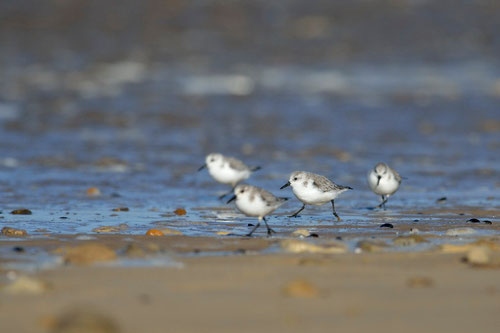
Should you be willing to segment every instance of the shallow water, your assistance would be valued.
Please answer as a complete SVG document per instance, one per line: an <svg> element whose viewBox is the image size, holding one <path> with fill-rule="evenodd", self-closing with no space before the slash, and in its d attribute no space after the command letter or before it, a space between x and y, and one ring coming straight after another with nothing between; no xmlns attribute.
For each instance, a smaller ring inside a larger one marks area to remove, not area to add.
<svg viewBox="0 0 500 333"><path fill-rule="evenodd" d="M345 35L347 45L361 37L360 49L346 57L331 49L331 59L323 47L317 56L305 54L303 50L320 41L300 34L289 39L244 25L235 36L215 37L224 30L212 16L201 28L196 25L201 14L195 4L178 10L188 19L174 23L186 42L177 44L168 56L163 51L125 38L128 29L135 32L143 28L132 25L118 32L119 46L105 48L107 33L88 39L88 31L104 29L84 18L76 23L76 28L63 35L58 25L49 21L39 40L55 40L51 49L44 45L30 45L29 25L24 30L4 20L1 37L7 47L0 60L0 72L4 79L0 86L0 207L3 212L0 225L25 229L31 235L91 233L98 226L128 225L120 234L144 234L149 228L161 226L176 229L189 236L212 236L219 230L243 235L254 220L243 216L216 197L228 189L212 181L206 172L196 173L206 154L215 151L242 158L247 163L264 167L247 181L292 199L291 190L278 190L293 170L307 170L329 176L338 183L355 188L339 198L335 206L343 221L333 223L329 206L307 208L297 220L284 217L301 206L294 198L269 219L279 238L298 228L306 228L323 236L353 237L359 234L393 234L413 225L438 235L448 228L466 226L470 217L492 220L493 225L472 225L486 235L498 233L500 154L500 72L496 55L500 44L492 42L487 53L455 24L456 48L437 44L434 51L418 38L414 44L402 40L386 49L369 36L385 36L392 43L396 37L378 21L395 20L414 10L414 24L435 6L440 13L440 4L412 4L403 11L390 7L385 16L373 16L374 31L371 35L362 20L331 23L354 33ZM325 44L336 45L334 29L320 30L322 9L329 6L354 16L347 5L317 3L306 21L299 20L300 5L287 8L277 4L263 22L274 22L283 28L304 24L321 35ZM388 211L369 211L379 200L366 186L366 173L378 160L387 162L406 178L398 192L388 201ZM267 4L244 5L239 2L229 9L253 17L255 7L269 9ZM253 53L245 38L260 39L264 45L281 45L283 50L261 46ZM495 12L470 11L487 22L494 22ZM80 52L71 39L83 34L87 52ZM102 196L90 199L84 192L93 185L101 189ZM22 207L33 210L32 216L10 215L9 211ZM15 14L32 19L38 14L23 9ZM14 15L17 4L7 1L6 12ZM187 209L186 217L172 214L178 206ZM487 24L477 31L486 34L496 30ZM395 229L378 228L381 223L394 223ZM128 207L130 212L112 212L116 207ZM207 1L206 5L217 12L222 9ZM442 54L446 59L435 59L428 54ZM443 204L435 202L440 197L448 198ZM296 20L283 19L290 12ZM367 32L358 36L360 25ZM407 29L402 34L418 34ZM15 43L7 36L17 36Z"/></svg>

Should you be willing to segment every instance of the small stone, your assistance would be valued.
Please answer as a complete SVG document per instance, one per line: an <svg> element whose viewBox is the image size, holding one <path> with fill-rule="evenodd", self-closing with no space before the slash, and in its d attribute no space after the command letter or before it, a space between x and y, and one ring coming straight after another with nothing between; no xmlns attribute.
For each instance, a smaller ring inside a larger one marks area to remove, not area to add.
<svg viewBox="0 0 500 333"><path fill-rule="evenodd" d="M447 198L446 197L442 197L438 199L437 198L436 203L443 203L447 201Z"/></svg>
<svg viewBox="0 0 500 333"><path fill-rule="evenodd" d="M177 208L174 212L175 214L180 216L185 215L186 215L186 210L182 208Z"/></svg>
<svg viewBox="0 0 500 333"><path fill-rule="evenodd" d="M162 236L164 235L163 232L157 229L149 229L146 233L147 236Z"/></svg>
<svg viewBox="0 0 500 333"><path fill-rule="evenodd" d="M466 256L465 258L468 263L475 265L486 265L490 263L491 251L488 247L484 246L474 246L468 251Z"/></svg>
<svg viewBox="0 0 500 333"><path fill-rule="evenodd" d="M306 229L297 229L299 230L295 230L292 234L292 236L303 238L305 237L309 237L311 235L309 231Z"/></svg>
<svg viewBox="0 0 500 333"><path fill-rule="evenodd" d="M299 240L291 239L283 240L280 244L281 248L287 252L296 253L322 253L326 254L343 253L347 252L347 249L344 243L338 242L331 242L324 244L320 245L316 245L311 243Z"/></svg>
<svg viewBox="0 0 500 333"><path fill-rule="evenodd" d="M18 215L30 215L33 213L28 209L19 209L11 211L11 214Z"/></svg>
<svg viewBox="0 0 500 333"><path fill-rule="evenodd" d="M67 263L81 265L89 264L95 262L100 262L111 261L116 259L116 253L112 249L105 245L101 244L94 243L91 243L69 248L65 250L64 258L64 262Z"/></svg>
<svg viewBox="0 0 500 333"><path fill-rule="evenodd" d="M434 283L434 282L431 278L420 276L416 276L418 277L413 277L408 279L407 284L408 287L413 288L428 288L433 287Z"/></svg>
<svg viewBox="0 0 500 333"><path fill-rule="evenodd" d="M131 243L126 246L124 250L124 254L128 257L135 258L141 258L145 257L146 254L144 250L136 244L135 243Z"/></svg>
<svg viewBox="0 0 500 333"><path fill-rule="evenodd" d="M80 308L71 310L54 319L53 323L50 325L52 329L51 332L56 333L119 333L120 329L114 320L109 317L102 314L102 313L90 308Z"/></svg>
<svg viewBox="0 0 500 333"><path fill-rule="evenodd" d="M182 233L181 231L169 228L163 228L159 230L165 235L182 235Z"/></svg>
<svg viewBox="0 0 500 333"><path fill-rule="evenodd" d="M112 209L112 211L119 212L128 212L129 210L129 208L125 207L118 207L120 208L116 208Z"/></svg>
<svg viewBox="0 0 500 333"><path fill-rule="evenodd" d="M13 246L13 251L18 253L22 253L26 251L25 250L23 247L19 246L15 246L14 248Z"/></svg>
<svg viewBox="0 0 500 333"><path fill-rule="evenodd" d="M318 288L310 282L306 280L302 279L298 279L290 282L286 284L283 288L283 293L285 296L297 298L314 298L320 296L320 292Z"/></svg>
<svg viewBox="0 0 500 333"><path fill-rule="evenodd" d="M10 284L4 288L5 292L12 294L40 294L45 292L50 289L49 284L36 278L25 276L20 276Z"/></svg>
<svg viewBox="0 0 500 333"><path fill-rule="evenodd" d="M229 231L220 231L215 233L218 235L225 236L231 234L231 232Z"/></svg>
<svg viewBox="0 0 500 333"><path fill-rule="evenodd" d="M121 224L117 226L103 226L92 229L92 232L103 233L118 232L123 231L128 229L128 225L126 224Z"/></svg>
<svg viewBox="0 0 500 333"><path fill-rule="evenodd" d="M255 225L251 223L248 223L247 225L248 227L252 227Z"/></svg>
<svg viewBox="0 0 500 333"><path fill-rule="evenodd" d="M358 252L377 252L384 251L388 246L387 244L381 241L376 242L374 241L363 240L359 242L358 242L355 248L361 250Z"/></svg>
<svg viewBox="0 0 500 333"><path fill-rule="evenodd" d="M389 223L385 223L381 225L380 224L380 228L391 228L391 229L395 227L391 224Z"/></svg>
<svg viewBox="0 0 500 333"><path fill-rule="evenodd" d="M97 197L101 195L101 192L99 188L95 187L91 187L86 190L86 195L90 197Z"/></svg>
<svg viewBox="0 0 500 333"><path fill-rule="evenodd" d="M467 235L476 233L476 230L475 230L471 228L453 228L455 229L450 229L446 231L446 235L450 236L454 236Z"/></svg>
<svg viewBox="0 0 500 333"><path fill-rule="evenodd" d="M319 235L316 233L312 233L308 236L314 238L319 238Z"/></svg>
<svg viewBox="0 0 500 333"><path fill-rule="evenodd" d="M397 246L413 246L417 244L427 242L427 240L423 237L419 235L408 235L404 236L401 236L397 237L393 240L393 244Z"/></svg>
<svg viewBox="0 0 500 333"><path fill-rule="evenodd" d="M491 225L493 223L491 221L487 220L483 220L483 223Z"/></svg>
<svg viewBox="0 0 500 333"><path fill-rule="evenodd" d="M467 222L474 223L478 223L481 221L476 218L472 218L468 220L467 221Z"/></svg>
<svg viewBox="0 0 500 333"><path fill-rule="evenodd" d="M16 237L21 236L26 236L28 235L26 231L21 229L17 229L9 227L4 227L3 229L2 227L1 233L6 236L12 236Z"/></svg>

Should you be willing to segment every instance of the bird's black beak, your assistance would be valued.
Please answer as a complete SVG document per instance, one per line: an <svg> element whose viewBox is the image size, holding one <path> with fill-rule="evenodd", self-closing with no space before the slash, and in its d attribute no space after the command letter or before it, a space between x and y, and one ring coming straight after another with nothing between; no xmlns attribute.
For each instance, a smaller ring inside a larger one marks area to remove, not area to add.
<svg viewBox="0 0 500 333"><path fill-rule="evenodd" d="M291 185L289 181L287 183L280 187L280 189L283 189Z"/></svg>
<svg viewBox="0 0 500 333"><path fill-rule="evenodd" d="M198 172L204 169L204 167L205 169L207 165L205 164L204 164L199 168L198 168L197 172L198 170Z"/></svg>
<svg viewBox="0 0 500 333"><path fill-rule="evenodd" d="M236 195L234 195L227 201L227 205L228 204L236 199Z"/></svg>
<svg viewBox="0 0 500 333"><path fill-rule="evenodd" d="M377 186L378 186L380 182L381 176L379 175L376 177L378 178L376 187Z"/></svg>

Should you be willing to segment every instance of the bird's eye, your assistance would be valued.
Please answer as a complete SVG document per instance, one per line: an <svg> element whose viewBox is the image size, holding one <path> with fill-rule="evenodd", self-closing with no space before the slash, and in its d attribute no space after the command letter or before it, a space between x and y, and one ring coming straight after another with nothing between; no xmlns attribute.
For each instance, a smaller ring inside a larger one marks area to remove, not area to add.
<svg viewBox="0 0 500 333"><path fill-rule="evenodd" d="M299 179L296 177L294 177L293 180L296 181Z"/></svg>
<svg viewBox="0 0 500 333"><path fill-rule="evenodd" d="M244 190L241 190L240 193L244 193Z"/></svg>
<svg viewBox="0 0 500 333"><path fill-rule="evenodd" d="M213 157L210 161L210 162L214 162L215 160Z"/></svg>

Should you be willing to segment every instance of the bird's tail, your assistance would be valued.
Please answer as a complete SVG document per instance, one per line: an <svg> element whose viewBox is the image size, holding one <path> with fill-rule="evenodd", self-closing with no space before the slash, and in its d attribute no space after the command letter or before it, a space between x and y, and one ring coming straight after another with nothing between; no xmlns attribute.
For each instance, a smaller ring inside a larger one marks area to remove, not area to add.
<svg viewBox="0 0 500 333"><path fill-rule="evenodd" d="M261 169L261 167L259 166L254 166L249 169L253 172Z"/></svg>

